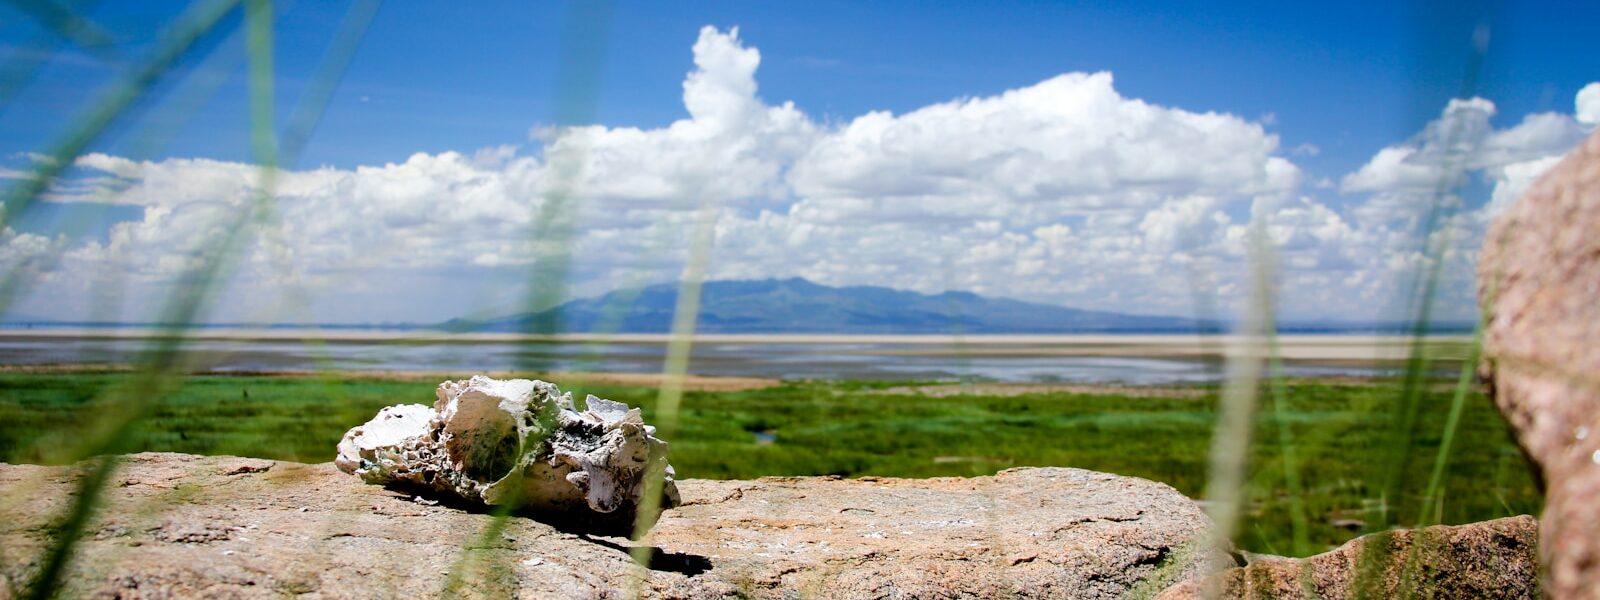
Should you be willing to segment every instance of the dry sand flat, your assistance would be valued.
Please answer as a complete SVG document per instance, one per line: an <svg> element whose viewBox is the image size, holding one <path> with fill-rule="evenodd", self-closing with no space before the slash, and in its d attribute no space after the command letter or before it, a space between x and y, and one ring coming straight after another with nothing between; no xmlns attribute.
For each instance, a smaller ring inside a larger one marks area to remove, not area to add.
<svg viewBox="0 0 1600 600"><path fill-rule="evenodd" d="M473 375L485 375L501 379L524 378L559 382L564 385L635 386L657 387L666 379L662 373L524 372L494 371L468 373L448 371L357 371L341 370L311 371L279 370L275 371L232 371L221 373L229 376L294 377L323 377L335 376L342 380L392 380L436 382L451 379L464 379ZM756 390L781 385L781 380L767 378L704 376L690 374L682 376L681 384L685 390L718 392ZM0 365L0 373L51 374L86 373L111 373L134 372L133 368L127 365L83 364L52 364L48 365Z"/></svg>
<svg viewBox="0 0 1600 600"><path fill-rule="evenodd" d="M1048 357L1081 356L1192 359L1219 359L1247 355L1254 344L1247 337L1230 335L1206 336L1150 335L1127 335L1123 336L1005 336L979 337L943 342L930 342L922 346L861 351L862 354L907 355L960 355L995 357ZM1277 337L1277 355L1284 361L1308 364L1346 365L1401 363L1410 356L1415 340L1407 336L1294 335ZM1438 360L1461 360L1472 343L1471 336L1430 336L1423 342L1431 358Z"/></svg>
<svg viewBox="0 0 1600 600"><path fill-rule="evenodd" d="M874 393L944 397L964 395L1011 396L1060 393L1077 394L1096 394L1143 398L1203 398L1214 393L1214 389L1198 387L1145 386L1113 384L1023 384L1001 383L976 383L972 384L942 384L911 386L899 386L882 390Z"/></svg>
<svg viewBox="0 0 1600 600"><path fill-rule="evenodd" d="M740 344L865 347L831 349L840 354L902 356L1052 357L1061 356L1161 358L1201 360L1243 355L1253 346L1246 337L1231 335L861 335L776 334L701 334L693 337L695 344ZM578 334L532 335L508 333L458 333L402 331L271 329L267 330L206 329L187 332L187 339L208 341L431 345L496 343L634 345L665 345L673 336L662 334ZM1408 335L1286 335L1277 337L1278 355L1285 361L1307 364L1349 365L1396 364L1408 358L1415 340ZM0 330L0 341L140 340L161 338L170 334L156 329L116 329L64 328ZM1472 342L1471 336L1430 336L1423 342L1431 357L1441 360L1460 360Z"/></svg>
<svg viewBox="0 0 1600 600"><path fill-rule="evenodd" d="M338 371L340 379L361 379L439 381L450 379L464 379L473 375L484 375L499 379L523 378L558 382L563 385L630 386L658 387L668 378L661 373L528 372L498 371L468 373L441 371ZM685 390L719 392L757 390L781 385L780 379L744 377L704 376L691 374L681 376L681 384ZM273 372L252 374L288 377L324 377L328 372Z"/></svg>

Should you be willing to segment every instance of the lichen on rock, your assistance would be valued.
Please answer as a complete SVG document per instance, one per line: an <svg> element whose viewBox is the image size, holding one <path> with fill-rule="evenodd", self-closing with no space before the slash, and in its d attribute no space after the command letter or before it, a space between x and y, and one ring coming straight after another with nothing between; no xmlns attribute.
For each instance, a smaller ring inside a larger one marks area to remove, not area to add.
<svg viewBox="0 0 1600 600"><path fill-rule="evenodd" d="M1540 597L1536 551L1539 525L1531 516L1524 515L1461 525L1392 530L1359 537L1331 551L1305 558L1260 557L1246 565L1190 578L1155 595L1156 600L1196 600L1207 597L1268 599L1285 598L1469 598L1532 599Z"/></svg>
<svg viewBox="0 0 1600 600"><path fill-rule="evenodd" d="M673 469L667 462L667 443L655 437L655 428L645 424L638 408L589 395L580 411L570 395L549 382L521 379L504 381L477 375L467 380L441 382L433 408L418 404L387 406L366 424L350 429L339 444L336 466L368 483L437 492L488 505L512 505L535 512L571 514L589 522L632 523L653 463L664 474L662 507L671 508L679 504Z"/></svg>

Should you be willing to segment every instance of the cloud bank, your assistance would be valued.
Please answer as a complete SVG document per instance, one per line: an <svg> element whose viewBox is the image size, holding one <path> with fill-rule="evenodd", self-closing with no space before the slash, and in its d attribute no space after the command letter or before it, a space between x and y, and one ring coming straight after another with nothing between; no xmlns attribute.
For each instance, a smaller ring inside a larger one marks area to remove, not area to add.
<svg viewBox="0 0 1600 600"><path fill-rule="evenodd" d="M593 126L534 130L529 146L415 155L398 164L285 171L274 179L275 210L243 255L219 319L282 320L286 289L316 300L313 319L326 321L437 320L507 305L525 292L525 275L552 241L536 239L540 216L553 206L569 207L570 240L573 294L594 294L625 285L674 279L681 269L697 213L716 210L711 278L806 277L822 283L885 285L931 292L959 289L1088 308L1183 315L1209 305L1225 316L1236 309L1246 278L1250 218L1261 218L1278 255L1281 311L1297 318L1367 319L1397 293L1396 284L1426 263L1419 235L1430 219L1450 225L1434 234L1451 240L1441 305L1455 317L1472 314L1470 267L1485 223L1600 120L1600 82L1578 93L1574 114L1539 113L1503 130L1491 125L1496 106L1481 98L1453 101L1415 137L1380 150L1321 199L1289 156L1316 153L1284 149L1263 124L1233 115L1156 105L1118 93L1111 73L1068 73L994 96L956 99L901 114L874 111L843 122L819 122L790 103L772 104L760 97L756 77L762 55L730 31L705 27L693 47L695 68L682 83L686 117L659 129ZM65 318L87 314L90 300L114 277L132 305L123 318L138 318L260 189L260 172L252 165L197 159L143 161L92 153L77 160L78 178L51 193L50 201L116 203L143 207L143 219L118 224L101 240L0 231L0 260L35 270L40 278L22 312ZM1443 213L1429 212L1441 190L1487 188L1476 200L1447 194Z"/></svg>

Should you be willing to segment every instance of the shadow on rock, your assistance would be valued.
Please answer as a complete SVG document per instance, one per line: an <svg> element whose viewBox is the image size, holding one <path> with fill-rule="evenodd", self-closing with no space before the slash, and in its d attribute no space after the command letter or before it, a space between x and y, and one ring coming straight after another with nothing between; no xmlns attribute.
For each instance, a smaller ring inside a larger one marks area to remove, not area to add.
<svg viewBox="0 0 1600 600"><path fill-rule="evenodd" d="M684 553L668 553L657 547L651 546L649 550L649 554L647 568L654 571L679 573L689 576L695 576L709 571L713 566L708 558L700 555ZM579 539L601 546L612 549L631 555L634 547L624 545L605 539L580 534Z"/></svg>
<svg viewBox="0 0 1600 600"><path fill-rule="evenodd" d="M584 510L557 511L525 507L510 512L511 517L529 519L549 526L561 532L583 536L597 536L634 538L635 528L635 512L630 506L608 514ZM383 486L390 491L422 503L444 507L471 514L494 515L500 507L486 505L427 488L398 482Z"/></svg>

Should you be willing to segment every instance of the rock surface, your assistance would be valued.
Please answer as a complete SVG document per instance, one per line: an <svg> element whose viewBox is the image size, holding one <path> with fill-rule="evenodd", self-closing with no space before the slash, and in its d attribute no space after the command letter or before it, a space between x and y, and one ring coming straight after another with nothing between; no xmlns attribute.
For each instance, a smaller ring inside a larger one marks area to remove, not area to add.
<svg viewBox="0 0 1600 600"><path fill-rule="evenodd" d="M1163 483L1074 469L1013 469L992 477L924 479L767 478L753 481L680 481L683 505L665 514L650 535L655 557L646 571L629 558L630 540L563 530L528 518L512 516L501 531L483 535L493 518L363 483L328 464L310 465L249 459L150 453L128 456L112 477L104 506L88 526L75 560L64 576L67 597L276 597L301 594L322 598L427 597L601 598L643 596L665 598L755 597L896 598L1110 598L1150 594L1202 571L1197 551L1209 522L1196 504ZM0 597L38 568L52 525L65 508L77 472L71 467L0 465Z"/></svg>
<svg viewBox="0 0 1600 600"><path fill-rule="evenodd" d="M1397 530L1360 537L1330 552L1303 559L1267 558L1205 578L1192 579L1161 592L1157 600L1197 600L1205 597L1205 587L1210 585L1217 598L1394 598L1398 597L1530 599L1539 597L1537 546L1538 525L1532 517L1526 515L1458 526L1437 526L1420 530Z"/></svg>
<svg viewBox="0 0 1600 600"><path fill-rule="evenodd" d="M432 408L416 404L385 407L371 421L351 429L338 444L337 467L369 483L442 494L474 503L516 506L621 528L632 527L636 510L645 493L661 493L661 507L672 508L679 500L672 467L667 462L667 443L654 437L654 428L644 423L639 409L589 395L582 411L552 383L523 379L499 380L476 375L467 380L442 382L437 389L437 400ZM660 490L648 491L646 481L654 476Z"/></svg>
<svg viewBox="0 0 1600 600"><path fill-rule="evenodd" d="M1510 423L1523 450L1538 466L1546 487L1546 506L1541 528L1541 553L1547 569L1546 590L1555 598L1600 598L1600 485L1600 132L1595 133L1557 164L1497 219L1489 231L1479 263L1480 301L1487 308L1483 370L1496 403Z"/></svg>

